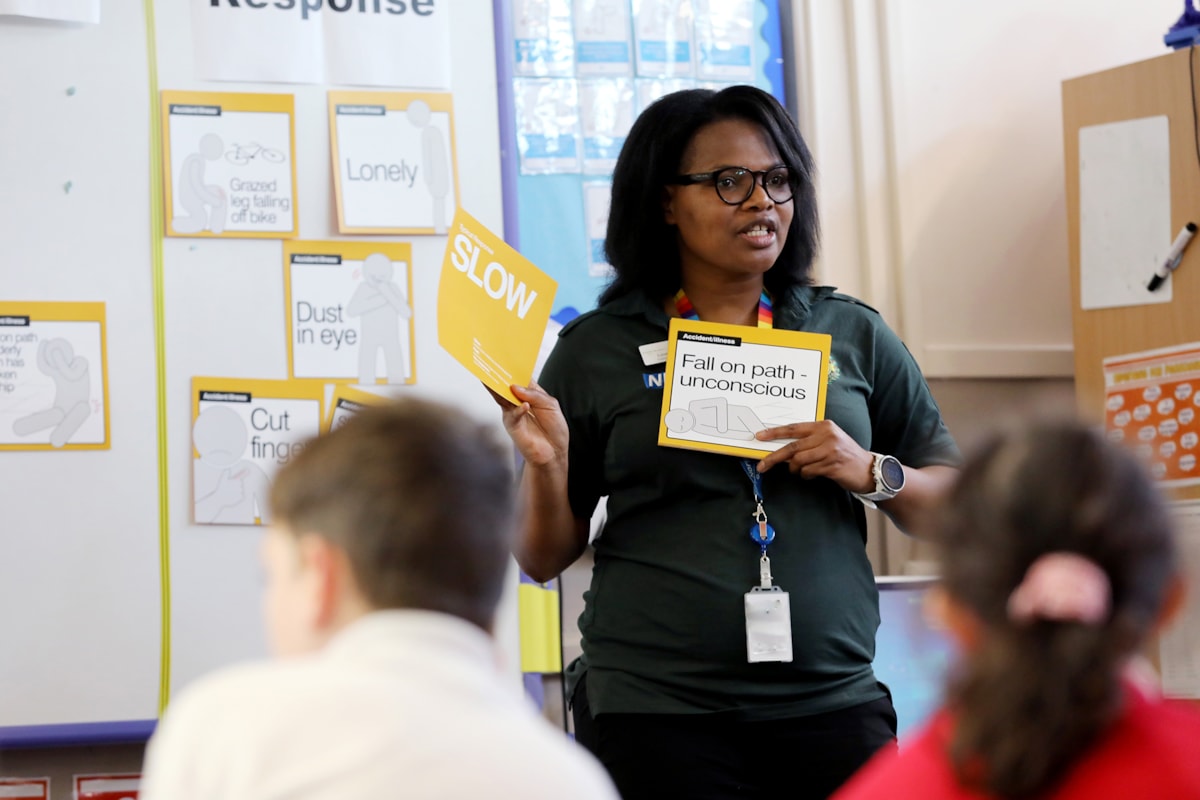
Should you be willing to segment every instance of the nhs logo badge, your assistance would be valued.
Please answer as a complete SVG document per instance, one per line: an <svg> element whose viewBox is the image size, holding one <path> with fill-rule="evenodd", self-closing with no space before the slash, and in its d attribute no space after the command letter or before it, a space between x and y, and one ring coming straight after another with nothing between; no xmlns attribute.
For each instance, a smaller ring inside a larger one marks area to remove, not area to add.
<svg viewBox="0 0 1200 800"><path fill-rule="evenodd" d="M657 373L644 373L643 378L644 384L647 389L662 389L664 385L665 372L659 372Z"/></svg>

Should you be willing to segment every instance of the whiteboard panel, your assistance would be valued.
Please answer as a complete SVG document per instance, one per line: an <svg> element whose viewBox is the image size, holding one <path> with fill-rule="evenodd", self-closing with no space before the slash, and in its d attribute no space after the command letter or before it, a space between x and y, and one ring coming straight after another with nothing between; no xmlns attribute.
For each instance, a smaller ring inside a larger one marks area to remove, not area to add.
<svg viewBox="0 0 1200 800"><path fill-rule="evenodd" d="M112 448L86 452L0 453L0 727L148 719L157 715L160 676L161 583L155 342L151 255L150 194L150 113L159 107L151 93L142 2L106 2L101 25L83 26L0 18L0 74L4 75L5 112L0 118L0 300L105 302L107 314ZM280 379L288 377L281 242L274 240L171 239L163 241L166 405L170 579L170 678L172 693L213 668L266 652L259 621L260 570L256 559L261 529L241 526L195 526L191 519L191 378L196 375ZM188 2L155 3L159 88L294 93L301 237L337 239L330 170L326 92L331 86L209 83L194 78ZM462 204L493 230L502 229L492 24L488 5L453 14L451 54ZM497 408L481 386L438 348L433 310L445 237L404 237L413 247L413 296L418 384L401 390L451 402L499 426ZM515 577L497 629L512 672L516 670Z"/></svg>
<svg viewBox="0 0 1200 800"><path fill-rule="evenodd" d="M1168 118L1164 115L1082 127L1079 131L1080 227L1080 276L1081 306L1083 310L1167 302L1172 300L1172 284L1169 280L1154 293L1147 290L1147 284L1164 262L1172 241L1170 191L1170 146Z"/></svg>
<svg viewBox="0 0 1200 800"><path fill-rule="evenodd" d="M0 18L0 72L4 77L5 112L0 115L0 236L5 252L0 264L0 295L5 300L98 301L106 304L111 410L111 449L89 452L0 452L0 726L144 719L156 714L159 670L159 593L153 330L149 260L149 105L142 11L138 3L107 3L103 25L79 25Z"/></svg>

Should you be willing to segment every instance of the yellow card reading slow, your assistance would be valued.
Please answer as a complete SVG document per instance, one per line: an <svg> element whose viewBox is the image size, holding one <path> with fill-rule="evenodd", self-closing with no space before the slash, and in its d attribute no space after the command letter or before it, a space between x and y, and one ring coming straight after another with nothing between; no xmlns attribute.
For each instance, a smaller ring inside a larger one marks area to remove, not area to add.
<svg viewBox="0 0 1200 800"><path fill-rule="evenodd" d="M824 419L831 341L830 335L678 319L671 319L658 445L758 458L778 449L786 440L758 441L754 435L759 431L788 424Z"/></svg>
<svg viewBox="0 0 1200 800"><path fill-rule="evenodd" d="M441 346L493 391L515 403L519 402L508 387L529 384L549 318L557 283L460 208L451 225L439 284L438 305L438 339Z"/></svg>

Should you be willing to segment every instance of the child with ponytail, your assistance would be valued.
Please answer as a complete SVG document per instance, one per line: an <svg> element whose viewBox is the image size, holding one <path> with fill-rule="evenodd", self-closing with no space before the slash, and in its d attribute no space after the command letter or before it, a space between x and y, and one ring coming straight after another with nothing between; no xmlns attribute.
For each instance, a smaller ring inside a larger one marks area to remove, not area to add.
<svg viewBox="0 0 1200 800"><path fill-rule="evenodd" d="M1106 442L1100 434L1077 423L1048 423L992 439L964 468L933 529L941 549L943 581L930 600L931 608L963 650L947 690L945 708L896 752L878 755L835 796L837 800L991 798L1186 800L1200 797L1200 712L1162 700L1134 668L1139 650L1182 602L1182 587L1168 512L1154 485L1130 454Z"/></svg>

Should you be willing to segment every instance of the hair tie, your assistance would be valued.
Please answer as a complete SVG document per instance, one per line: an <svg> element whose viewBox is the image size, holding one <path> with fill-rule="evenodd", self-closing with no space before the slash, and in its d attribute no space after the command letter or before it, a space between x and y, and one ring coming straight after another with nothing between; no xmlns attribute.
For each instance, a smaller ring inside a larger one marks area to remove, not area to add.
<svg viewBox="0 0 1200 800"><path fill-rule="evenodd" d="M1047 553L1036 559L1028 569L1022 581L1010 595L1007 606L1008 617L1015 622L1027 623L1037 619L1088 624L1098 624L1105 620L1110 609L1111 585L1106 572L1093 561L1077 554L1065 552Z"/></svg>

